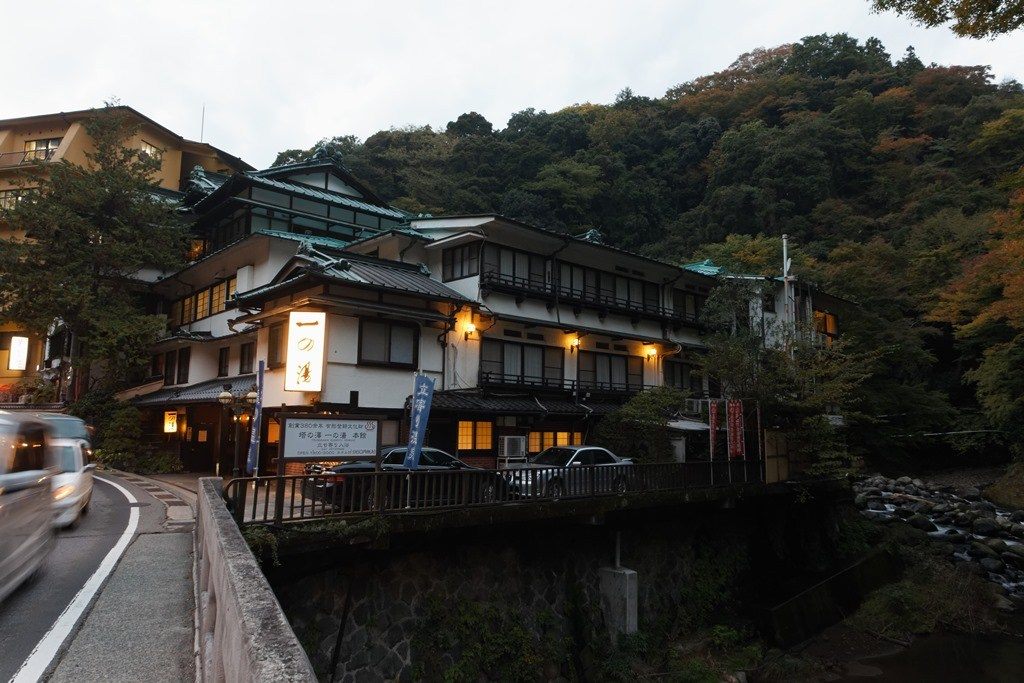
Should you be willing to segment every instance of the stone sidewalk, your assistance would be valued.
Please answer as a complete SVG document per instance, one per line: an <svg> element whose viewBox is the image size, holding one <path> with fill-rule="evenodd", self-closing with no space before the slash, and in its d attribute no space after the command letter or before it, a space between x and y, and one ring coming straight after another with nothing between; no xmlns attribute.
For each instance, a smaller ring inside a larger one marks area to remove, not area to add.
<svg viewBox="0 0 1024 683"><path fill-rule="evenodd" d="M189 501L183 492L149 478L108 469L103 475L118 479L134 493L145 512L135 537L114 569L48 680L64 682L97 681L195 681L195 607L193 573L195 498Z"/></svg>

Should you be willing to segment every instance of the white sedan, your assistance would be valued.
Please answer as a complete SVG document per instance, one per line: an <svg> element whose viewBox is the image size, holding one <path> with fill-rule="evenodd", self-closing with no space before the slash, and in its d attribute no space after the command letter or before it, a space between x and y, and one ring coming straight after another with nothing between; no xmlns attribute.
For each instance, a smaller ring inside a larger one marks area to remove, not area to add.
<svg viewBox="0 0 1024 683"><path fill-rule="evenodd" d="M88 510L93 488L93 471L96 467L89 462L91 451L90 437L84 421L74 416L56 413L37 413L36 417L45 422L49 433L48 443L50 462L57 472L52 478L52 503L54 515L53 525L57 527L66 527L74 524L82 513Z"/></svg>

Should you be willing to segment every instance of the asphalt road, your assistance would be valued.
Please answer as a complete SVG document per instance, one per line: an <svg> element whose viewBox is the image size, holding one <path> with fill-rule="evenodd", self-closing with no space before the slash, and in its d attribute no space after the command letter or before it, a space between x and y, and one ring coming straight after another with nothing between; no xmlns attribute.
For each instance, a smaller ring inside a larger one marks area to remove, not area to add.
<svg viewBox="0 0 1024 683"><path fill-rule="evenodd" d="M28 583L24 584L0 605L0 681L8 681L21 665L94 571L124 531L128 520L130 505L123 495L107 483L96 480L90 509L74 528L59 531L56 546L45 562L42 572Z"/></svg>

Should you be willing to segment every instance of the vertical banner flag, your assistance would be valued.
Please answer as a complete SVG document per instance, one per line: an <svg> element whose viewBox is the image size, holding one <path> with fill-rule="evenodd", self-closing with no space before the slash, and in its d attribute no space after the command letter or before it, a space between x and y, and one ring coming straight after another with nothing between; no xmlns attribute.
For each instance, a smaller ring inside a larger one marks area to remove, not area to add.
<svg viewBox="0 0 1024 683"><path fill-rule="evenodd" d="M710 447L710 459L714 460L717 442L717 436L719 425L718 403L716 399L710 399L709 404L709 425Z"/></svg>
<svg viewBox="0 0 1024 683"><path fill-rule="evenodd" d="M252 475L257 468L260 442L262 406L264 391L264 375L265 361L260 359L258 363L257 382L257 400L253 407L253 416L251 422L251 430L249 448L246 467L247 474Z"/></svg>
<svg viewBox="0 0 1024 683"><path fill-rule="evenodd" d="M737 399L729 399L727 403L727 437L729 458L734 459L743 458L745 454L744 425L744 417L742 401Z"/></svg>
<svg viewBox="0 0 1024 683"><path fill-rule="evenodd" d="M419 464L435 384L434 380L422 374L416 373L414 381L414 389L411 401L409 438L404 462L404 466L409 469L417 469Z"/></svg>

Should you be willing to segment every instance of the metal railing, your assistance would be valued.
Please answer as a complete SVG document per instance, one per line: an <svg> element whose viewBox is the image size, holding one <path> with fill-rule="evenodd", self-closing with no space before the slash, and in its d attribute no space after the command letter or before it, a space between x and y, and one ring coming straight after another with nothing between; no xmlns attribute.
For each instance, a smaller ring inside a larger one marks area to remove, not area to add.
<svg viewBox="0 0 1024 683"><path fill-rule="evenodd" d="M575 380L552 377L542 377L508 374L500 372L481 370L479 382L480 386L505 386L536 389L564 390L572 392L579 390L606 393L626 394L638 392L658 385L646 384L638 381L584 380Z"/></svg>
<svg viewBox="0 0 1024 683"><path fill-rule="evenodd" d="M583 290L558 282L547 282L535 277L522 277L486 270L481 273L481 283L492 288L547 298L557 296L568 303L574 303L606 309L634 316L651 316L665 320L693 325L698 325L698 314L684 311L641 300L624 299L602 291Z"/></svg>
<svg viewBox="0 0 1024 683"><path fill-rule="evenodd" d="M8 152L0 153L0 168L10 167L50 161L57 149L40 149L38 150L28 150L13 152Z"/></svg>
<svg viewBox="0 0 1024 683"><path fill-rule="evenodd" d="M373 514L400 515L500 506L526 506L559 501L760 483L762 479L762 461L737 459L678 463L594 465L559 467L513 467L490 470L474 469L435 471L393 471L313 474L241 478L232 480L225 489L225 497L238 524L298 521L329 517L360 517Z"/></svg>

